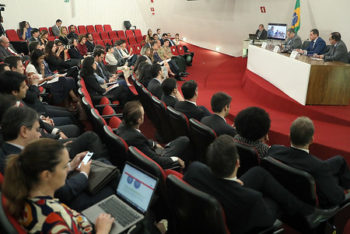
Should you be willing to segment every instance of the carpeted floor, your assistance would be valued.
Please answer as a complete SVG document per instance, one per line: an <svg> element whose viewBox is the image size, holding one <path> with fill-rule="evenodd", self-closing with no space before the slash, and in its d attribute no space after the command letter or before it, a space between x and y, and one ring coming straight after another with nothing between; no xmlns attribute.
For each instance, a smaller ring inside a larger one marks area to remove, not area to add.
<svg viewBox="0 0 350 234"><path fill-rule="evenodd" d="M314 120L315 128L315 136L314 143L311 147L311 153L323 159L329 158L333 155L340 154L344 156L350 164L350 106L302 106L290 98L274 86L257 75L245 69L246 67L247 59L239 57L233 57L197 47L193 45L188 45L189 49L195 53L193 66L188 68L189 75L186 80L193 79L198 83L199 93L198 104L203 105L210 109L210 101L211 97L215 92L222 91L226 92L233 97L230 114L227 118L229 122L233 121L236 114L241 110L250 106L258 106L263 108L270 114L271 122L271 127L269 135L270 139L270 144L289 144L289 128L292 121L299 116L307 116Z"/></svg>

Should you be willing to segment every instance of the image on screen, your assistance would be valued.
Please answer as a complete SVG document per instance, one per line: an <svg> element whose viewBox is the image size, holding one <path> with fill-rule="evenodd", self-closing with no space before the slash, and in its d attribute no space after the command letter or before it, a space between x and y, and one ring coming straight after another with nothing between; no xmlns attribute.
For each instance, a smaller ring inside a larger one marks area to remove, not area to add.
<svg viewBox="0 0 350 234"><path fill-rule="evenodd" d="M285 40L286 38L287 25L285 24L278 24L270 23L269 25L268 23L268 28L267 35L268 39L279 40Z"/></svg>
<svg viewBox="0 0 350 234"><path fill-rule="evenodd" d="M157 180L141 171L135 168L128 164L126 164L119 182L117 189L117 195L121 197L130 203L137 209L142 213L146 212L148 207L154 191L157 183Z"/></svg>

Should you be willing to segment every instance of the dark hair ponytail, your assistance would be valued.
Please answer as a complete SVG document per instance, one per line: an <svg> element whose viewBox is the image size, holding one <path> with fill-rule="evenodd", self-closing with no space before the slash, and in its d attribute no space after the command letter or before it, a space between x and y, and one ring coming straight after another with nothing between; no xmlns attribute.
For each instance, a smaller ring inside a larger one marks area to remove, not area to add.
<svg viewBox="0 0 350 234"><path fill-rule="evenodd" d="M19 155L9 155L6 164L4 182L2 188L4 196L8 199L7 207L10 214L17 218L21 217L24 209L25 201L29 196L30 190L40 182L40 173L46 170L53 171L56 166L60 163L61 159L60 152L65 148L62 144L55 140L51 139L40 139L25 147L25 148Z"/></svg>

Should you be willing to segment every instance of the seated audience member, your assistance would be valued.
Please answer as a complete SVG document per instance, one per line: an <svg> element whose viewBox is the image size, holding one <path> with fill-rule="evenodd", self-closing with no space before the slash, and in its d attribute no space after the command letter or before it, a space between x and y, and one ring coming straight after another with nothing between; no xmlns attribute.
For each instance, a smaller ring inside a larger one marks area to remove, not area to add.
<svg viewBox="0 0 350 234"><path fill-rule="evenodd" d="M159 40L162 38L160 37L155 33L154 33L152 37L154 41L155 40Z"/></svg>
<svg viewBox="0 0 350 234"><path fill-rule="evenodd" d="M267 38L267 31L265 29L263 24L260 24L256 32L256 36L258 40L266 40Z"/></svg>
<svg viewBox="0 0 350 234"><path fill-rule="evenodd" d="M153 77L148 84L147 89L155 96L156 96L160 101L163 94L161 86L161 84L164 79L162 72L161 66L158 64L153 64L151 68L151 76Z"/></svg>
<svg viewBox="0 0 350 234"><path fill-rule="evenodd" d="M186 115L188 119L193 118L199 121L204 117L212 114L203 106L197 106L196 101L198 97L198 88L197 83L193 80L189 80L184 83L181 87L182 93L184 97L185 101L180 101L176 103L175 108L176 110L181 112L185 114Z"/></svg>
<svg viewBox="0 0 350 234"><path fill-rule="evenodd" d="M167 106L170 106L174 108L177 102L180 101L184 101L184 99L180 93L177 88L177 83L175 79L173 78L167 78L162 82L161 86L163 93L161 99Z"/></svg>
<svg viewBox="0 0 350 234"><path fill-rule="evenodd" d="M40 33L39 40L40 46L41 44L44 48L47 44L48 42L48 35L49 35L47 30L42 30Z"/></svg>
<svg viewBox="0 0 350 234"><path fill-rule="evenodd" d="M145 48L143 52L141 53L142 57L146 58L146 60L145 60L148 64L152 65L153 63L153 49L150 47L145 47L147 46L143 47L144 48Z"/></svg>
<svg viewBox="0 0 350 234"><path fill-rule="evenodd" d="M44 50L45 47L38 42L36 41L32 41L34 42L30 42L28 46L29 56L31 56L34 50L38 49L39 50Z"/></svg>
<svg viewBox="0 0 350 234"><path fill-rule="evenodd" d="M131 85L128 80L131 74L131 71L129 67L124 65L125 66L118 66L118 62L115 58L114 54L114 48L111 46L107 45L106 47L106 51L105 60L108 64L109 66L109 70L111 73L115 73L117 70L121 70L125 79L125 80L130 87Z"/></svg>
<svg viewBox="0 0 350 234"><path fill-rule="evenodd" d="M5 113L2 120L3 131L2 132L4 141L5 141L1 148L0 167L0 172L4 173L3 169L5 168L6 160L14 154L19 154L23 148L40 137L39 118L38 114L34 111L26 107L20 107L12 106ZM85 173L80 173L70 174L69 178L64 186L56 191L55 196L65 203L68 204L76 209L81 210L88 207L113 193L113 189L108 185L95 195L89 195L85 190L89 184L87 183L90 167L83 166L80 171ZM94 152L94 159L100 160L104 157L109 157L107 151L103 149L103 145L99 137L93 132L87 132L74 139L68 139L71 141L66 144L69 150L70 159L72 159L70 172L77 171L77 167L85 155L87 150L93 152ZM62 142L67 142L67 140Z"/></svg>
<svg viewBox="0 0 350 234"><path fill-rule="evenodd" d="M89 53L92 53L95 47L95 42L94 44L93 38L91 33L87 33L86 36L87 39L85 45L86 43L87 48Z"/></svg>
<svg viewBox="0 0 350 234"><path fill-rule="evenodd" d="M302 47L302 41L300 37L296 34L294 29L293 28L289 28L287 31L287 39L284 45L285 50L290 52L296 49L301 49Z"/></svg>
<svg viewBox="0 0 350 234"><path fill-rule="evenodd" d="M25 40L29 40L31 37L31 32L32 28L30 26L29 22L25 21L23 21L19 23L19 30L20 28L19 35L20 39Z"/></svg>
<svg viewBox="0 0 350 234"><path fill-rule="evenodd" d="M141 104L137 101L132 101L125 104L123 111L123 122L117 130L117 134L126 141L129 146L135 146L146 155L158 163L161 167L165 168L171 168L175 166L180 166L183 168L185 167L184 162L181 158L185 157L185 154L188 149L190 143L188 137L182 136L167 144L164 148L156 142L150 139L147 139L141 132L139 128L143 124L144 120L144 110Z"/></svg>
<svg viewBox="0 0 350 234"><path fill-rule="evenodd" d="M310 32L310 39L311 41L306 49L306 50L299 49L298 51L299 53L311 56L316 54L317 55L325 54L324 53L326 48L326 44L324 40L320 37L319 36L319 31L316 29L312 29Z"/></svg>
<svg viewBox="0 0 350 234"><path fill-rule="evenodd" d="M65 27L61 27L60 30L59 40L65 45L67 46L69 43L69 38L66 36L68 35L67 28Z"/></svg>
<svg viewBox="0 0 350 234"><path fill-rule="evenodd" d="M163 33L161 37L159 37L159 41L161 42L161 46L165 45L164 44L164 42L167 38L167 33Z"/></svg>
<svg viewBox="0 0 350 234"><path fill-rule="evenodd" d="M162 35L161 36L161 31L159 27L156 31L157 34L160 39Z"/></svg>
<svg viewBox="0 0 350 234"><path fill-rule="evenodd" d="M149 42L150 38L153 38L153 33L151 29L148 29L147 31L146 40L148 40Z"/></svg>
<svg viewBox="0 0 350 234"><path fill-rule="evenodd" d="M5 63L0 63L0 73L4 72L5 71L10 71L10 69L9 64Z"/></svg>
<svg viewBox="0 0 350 234"><path fill-rule="evenodd" d="M6 172L2 191L7 200L7 207L10 214L16 218L29 233L38 233L36 232L49 233L57 232L66 233L77 233L75 232L90 233L95 229L96 233L109 233L114 220L109 214L100 214L97 219L94 228L85 217L61 202L54 196L56 190L65 185L67 174L69 170L69 158L67 150L63 145L53 140L47 139L41 139L30 144L19 154L12 156L7 163ZM90 163L81 166L84 167L90 167ZM43 210L46 212L35 212ZM55 221L52 221L53 217Z"/></svg>
<svg viewBox="0 0 350 234"><path fill-rule="evenodd" d="M63 51L65 54L68 50L63 48L65 47L61 45L61 46L58 47L55 43L54 41L49 41L46 46L45 49L45 60L47 63L51 71L56 71L56 70L62 73L66 71L66 69L68 69L72 66L67 62L66 64L65 60L61 59L60 55Z"/></svg>
<svg viewBox="0 0 350 234"><path fill-rule="evenodd" d="M223 135L217 138L209 147L207 153L207 165L200 162L193 162L188 168L183 178L187 182L194 187L215 197L223 207L225 213L227 226L231 233L258 233L258 229L263 229L267 227L272 226L276 219L280 217L281 213L293 216L301 216L311 223L316 223L324 221L332 215L320 210L316 210L308 205L300 201L275 180L266 170L260 167L253 167L237 179L237 174L240 164L238 152L231 136Z"/></svg>
<svg viewBox="0 0 350 234"><path fill-rule="evenodd" d="M29 42L31 42L36 41L40 43L39 35L40 35L39 29L35 28L34 27L31 31L31 39L30 37Z"/></svg>
<svg viewBox="0 0 350 234"><path fill-rule="evenodd" d="M171 51L171 48L169 47L170 43L169 39L165 39L162 47L158 49L158 54L163 61L169 59L175 63L179 68L179 70L183 71L184 76L185 75L188 75L188 73L184 71L186 71L186 62L184 57L180 56L174 56Z"/></svg>
<svg viewBox="0 0 350 234"><path fill-rule="evenodd" d="M97 69L97 65L93 57L88 56L84 59L81 72L79 73L84 80L86 84L87 89L92 98L97 98L98 100L101 96L105 96L112 101L118 100L122 106L129 100L133 99L130 94L130 90L123 85L116 84L115 86L113 85L106 88L101 87L97 77L94 75Z"/></svg>
<svg viewBox="0 0 350 234"><path fill-rule="evenodd" d="M338 32L332 32L330 36L329 41L331 45L331 46L328 52L323 55L315 55L315 57L321 58L325 60L323 61L338 61L346 63L348 63L349 59L348 56L348 52L347 48L345 44L341 39L341 34Z"/></svg>
<svg viewBox="0 0 350 234"><path fill-rule="evenodd" d="M115 42L113 50L114 51L113 54L115 58L118 62L118 66L128 66L127 58L123 58L122 53L120 51L122 42L123 41L119 40Z"/></svg>
<svg viewBox="0 0 350 234"><path fill-rule="evenodd" d="M133 66L137 59L137 55L132 53L134 52L133 51L131 47L130 50L130 54L128 51L126 47L126 42L123 40L121 40L120 45L121 49L120 47L119 51L124 59L127 59L128 64L129 68L131 66Z"/></svg>
<svg viewBox="0 0 350 234"><path fill-rule="evenodd" d="M64 75L58 74L56 75L50 70L48 65L45 60L45 54L40 50L35 50L31 56L31 63L28 64L26 70L27 75L31 75L34 74L39 76L39 84L43 83L43 82L52 80L55 76L59 77L57 81L52 83L47 83L42 86L49 89L52 95L52 99L53 103L57 104L64 103L68 108L69 104L69 99L76 103L79 103L79 99L76 95L73 89L76 89L76 85L74 79L68 77L64 77Z"/></svg>
<svg viewBox="0 0 350 234"><path fill-rule="evenodd" d="M202 118L201 122L206 125L213 129L217 135L218 136L225 134L229 135L233 137L237 134L237 133L233 126L230 126L230 125L226 123L225 117L229 114L232 97L227 94L223 92L218 92L213 95L211 99L211 106L212 110L214 113L213 115Z"/></svg>
<svg viewBox="0 0 350 234"><path fill-rule="evenodd" d="M80 35L78 38L78 43L77 48L81 55L85 57L86 55L87 57L87 52L88 52L86 44L86 36L84 35Z"/></svg>
<svg viewBox="0 0 350 234"><path fill-rule="evenodd" d="M68 115L64 115L60 118L56 118L50 119L46 114L48 113L41 113L40 127L46 131L45 134L47 137L56 138L61 138L66 139L68 135L70 137L75 137L79 135L80 131L78 126L72 124L73 120ZM25 81L26 77L22 74L16 72L8 71L1 74L0 79L0 93L5 94L13 95L20 103L20 105L24 105L23 100L26 96L28 88Z"/></svg>
<svg viewBox="0 0 350 234"><path fill-rule="evenodd" d="M84 57L80 52L78 48L79 43L78 43L77 39L73 38L70 45L70 49L68 51L70 58L75 59L80 59L80 60L84 59Z"/></svg>
<svg viewBox="0 0 350 234"><path fill-rule="evenodd" d="M78 36L75 31L75 27L74 25L70 25L69 27L70 31L68 35L67 34L67 38L71 40L75 39L78 40Z"/></svg>
<svg viewBox="0 0 350 234"><path fill-rule="evenodd" d="M23 100L25 104L34 109L39 113L45 116L49 116L50 118L59 117L69 117L71 123L76 122L74 117L71 112L62 107L45 104L40 101L39 96L40 92L37 85L38 83L38 78L33 75L28 77L27 81L28 89L25 97ZM21 73L19 74L24 74L24 67L19 57L14 56L10 56L5 59L9 66L11 71ZM57 125L59 123L54 121Z"/></svg>
<svg viewBox="0 0 350 234"><path fill-rule="evenodd" d="M170 47L175 46L176 46L176 45L172 38L171 33L167 33L167 38L169 41L169 45Z"/></svg>
<svg viewBox="0 0 350 234"><path fill-rule="evenodd" d="M263 158L263 157L267 156L267 152L269 148L266 142L268 141L268 132L270 128L270 119L268 113L264 109L257 107L249 107L239 112L235 118L234 123L238 134L234 137L234 141L239 143L253 148L257 153L259 158Z"/></svg>
<svg viewBox="0 0 350 234"><path fill-rule="evenodd" d="M288 165L310 173L314 177L316 184L316 189L320 206L324 208L336 206L343 202L345 197L344 191L350 189L350 174L348 166L344 158L340 156L335 156L324 161L310 154L309 147L312 143L314 135L314 126L312 120L307 117L298 117L292 124L290 128L290 136L291 146L287 147L278 145L272 145L268 152L268 155L273 157L282 162Z"/></svg>
<svg viewBox="0 0 350 234"><path fill-rule="evenodd" d="M180 45L180 40L181 42L179 35L179 33L176 33L175 36L174 40L173 40L176 46Z"/></svg>
<svg viewBox="0 0 350 234"><path fill-rule="evenodd" d="M149 82L153 79L151 71L152 65L149 64L145 62L144 64L141 64L140 71L138 77L139 82L145 87L148 87Z"/></svg>
<svg viewBox="0 0 350 234"><path fill-rule="evenodd" d="M103 59L104 61L105 52L103 48L98 48L100 47L96 46L93 54L95 62L97 66L95 73L99 76L98 77L96 76L99 81L100 85L101 84L112 82L115 82L117 79L117 74L111 74L108 70L104 64ZM101 77L104 81L105 82L102 82Z"/></svg>
<svg viewBox="0 0 350 234"><path fill-rule="evenodd" d="M22 58L16 51L10 43L8 38L5 36L1 36L0 39L0 60L3 61L4 61L5 58L9 56L18 56Z"/></svg>
<svg viewBox="0 0 350 234"><path fill-rule="evenodd" d="M61 30L62 20L58 19L57 19L55 24L56 25L52 26L52 31L53 35L57 37L60 36Z"/></svg>
<svg viewBox="0 0 350 234"><path fill-rule="evenodd" d="M142 56L139 56L135 63L134 70L134 71L136 74L137 76L139 72L140 65L146 62L146 57Z"/></svg>

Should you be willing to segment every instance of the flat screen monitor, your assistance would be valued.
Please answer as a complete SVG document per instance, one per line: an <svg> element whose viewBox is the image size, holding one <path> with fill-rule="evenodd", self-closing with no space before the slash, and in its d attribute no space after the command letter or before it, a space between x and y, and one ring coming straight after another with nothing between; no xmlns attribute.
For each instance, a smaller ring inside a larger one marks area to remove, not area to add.
<svg viewBox="0 0 350 234"><path fill-rule="evenodd" d="M287 24L281 24L273 23L269 23L268 26L267 37L268 39L279 40L285 40L286 38Z"/></svg>

